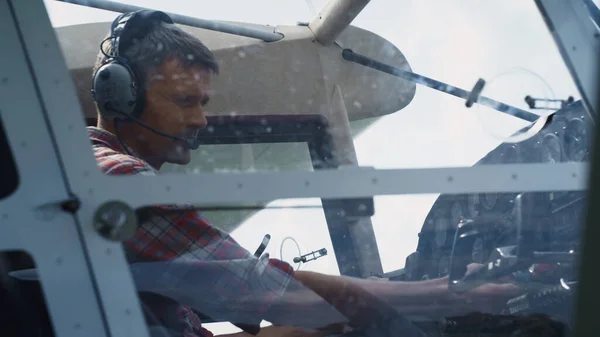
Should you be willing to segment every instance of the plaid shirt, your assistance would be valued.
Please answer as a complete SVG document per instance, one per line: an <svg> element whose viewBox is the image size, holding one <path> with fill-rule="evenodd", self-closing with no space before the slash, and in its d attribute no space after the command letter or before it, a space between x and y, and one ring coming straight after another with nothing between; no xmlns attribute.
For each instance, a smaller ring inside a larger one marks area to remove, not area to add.
<svg viewBox="0 0 600 337"><path fill-rule="evenodd" d="M237 312L245 310L239 303L241 298L254 301L253 315L266 312L273 301L284 292L293 275L293 268L283 261L272 259L258 259L238 244L233 238L216 228L198 212L193 210L185 210L185 206L157 206L145 210L140 218L142 222L136 232L135 237L124 244L133 272L138 290L151 279L152 285L147 285L148 289L156 289L157 285L168 296L175 291L180 295L187 288L191 293L182 298L176 298L177 303L194 302L190 296L200 288L210 293L212 303L219 303L219 311L203 313L217 319L214 315L225 317L235 317ZM109 175L157 175L158 171L141 159L129 148L125 149L115 135L95 127L87 127L95 157L102 172ZM184 325L184 337L205 336L213 335L201 326L201 322L190 306L181 305L176 310L177 317ZM171 314L158 311L153 313L162 318ZM139 268L146 268L146 275L142 276ZM161 269L156 270L157 262ZM148 275L150 268L153 274Z"/></svg>

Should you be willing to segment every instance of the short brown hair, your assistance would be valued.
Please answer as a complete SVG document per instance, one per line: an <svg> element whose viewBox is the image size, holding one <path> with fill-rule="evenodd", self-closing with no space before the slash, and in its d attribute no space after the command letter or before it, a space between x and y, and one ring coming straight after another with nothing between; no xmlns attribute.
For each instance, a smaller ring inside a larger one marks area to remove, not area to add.
<svg viewBox="0 0 600 337"><path fill-rule="evenodd" d="M150 75L168 58L174 57L185 67L199 66L215 73L219 73L219 67L214 55L199 39L190 34L173 24L162 22L156 22L148 34L139 40L135 40L129 46L121 47L122 57L126 58L138 78L138 81L143 85L147 85ZM105 53L99 52L93 71L94 74L106 59ZM106 54L111 55L113 46L112 39L107 39L103 45L103 49Z"/></svg>

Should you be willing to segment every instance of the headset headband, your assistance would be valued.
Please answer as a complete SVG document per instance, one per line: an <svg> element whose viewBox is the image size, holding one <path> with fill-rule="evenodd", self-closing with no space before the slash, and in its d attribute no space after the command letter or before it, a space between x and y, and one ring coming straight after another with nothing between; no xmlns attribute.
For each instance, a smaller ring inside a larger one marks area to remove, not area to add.
<svg viewBox="0 0 600 337"><path fill-rule="evenodd" d="M170 16L163 12L151 10L139 10L139 11L121 14L111 23L111 34L114 38L114 46L113 51L118 58L123 54L121 49L124 46L129 46L134 40L143 38L152 28L155 22L164 22L173 24L173 21Z"/></svg>

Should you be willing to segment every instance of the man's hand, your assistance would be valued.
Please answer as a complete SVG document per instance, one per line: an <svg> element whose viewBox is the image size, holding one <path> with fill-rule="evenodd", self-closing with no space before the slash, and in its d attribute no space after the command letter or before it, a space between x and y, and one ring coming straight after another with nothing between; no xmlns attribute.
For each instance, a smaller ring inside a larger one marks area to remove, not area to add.
<svg viewBox="0 0 600 337"><path fill-rule="evenodd" d="M454 304L451 308L453 312L461 314L474 311L486 313L492 313L497 312L503 308L508 300L522 294L524 290L513 283L507 278L505 278L496 283L487 283L461 294L449 294L454 297ZM485 266L478 264L471 264L467 266L467 275L471 274ZM448 278L444 277L441 281L448 283ZM448 289L449 293L452 290Z"/></svg>
<svg viewBox="0 0 600 337"><path fill-rule="evenodd" d="M446 316L451 315L460 315L473 312L492 313L497 313L504 308L508 300L522 294L525 291L507 278L498 280L493 283L486 283L478 286L469 291L461 293L455 293L449 288L447 276L441 278L412 282L388 282L381 280L355 280L362 286L380 298L385 299L399 312L405 314L438 314ZM467 275L471 274L485 266L480 264L469 264L467 268Z"/></svg>

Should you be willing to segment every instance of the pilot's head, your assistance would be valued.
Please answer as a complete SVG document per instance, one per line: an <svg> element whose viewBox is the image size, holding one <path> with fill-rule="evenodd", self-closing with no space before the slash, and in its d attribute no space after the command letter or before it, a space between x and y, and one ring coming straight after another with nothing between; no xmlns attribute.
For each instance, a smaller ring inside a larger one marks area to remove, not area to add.
<svg viewBox="0 0 600 337"><path fill-rule="evenodd" d="M118 47L120 57L125 58L133 73L140 89L135 96L128 77L124 76L125 80L115 78L126 68L111 68L103 65L116 47L113 33L109 34L103 44L93 71L96 75L95 84L112 77L111 86L101 93L96 88L106 88L106 85L97 85L94 93L98 110L98 126L115 134L130 148L157 169L166 162L185 165L190 162L190 151L184 142L158 134L161 133L185 139L193 138L207 123L204 108L210 97L212 76L218 73L218 65L213 54L200 40L169 22L170 18L165 13L144 11L145 17L138 16L135 21L130 20L123 31ZM112 32L123 27L123 18L127 19L127 15L120 15L112 25ZM121 117L133 116L148 127L142 126L129 118L115 122L114 116ZM109 74L102 74L107 68Z"/></svg>

